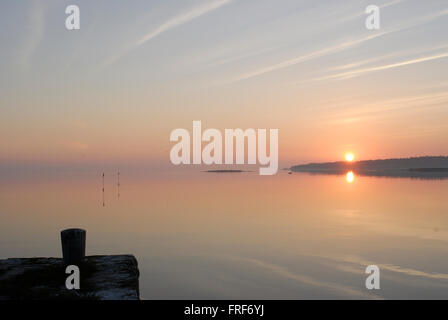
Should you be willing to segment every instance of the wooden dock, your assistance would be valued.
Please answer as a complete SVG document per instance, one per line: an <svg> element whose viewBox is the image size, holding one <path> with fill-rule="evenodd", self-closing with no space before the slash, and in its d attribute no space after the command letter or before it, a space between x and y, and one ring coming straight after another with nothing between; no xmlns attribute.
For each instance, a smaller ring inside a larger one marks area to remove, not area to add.
<svg viewBox="0 0 448 320"><path fill-rule="evenodd" d="M60 299L69 300L139 300L139 273L137 259L132 255L102 255L100 256L88 256L78 265L80 272L80 289L67 289L65 283L69 274L65 273L67 267L62 258L11 258L0 261L0 300L56 300Z"/></svg>

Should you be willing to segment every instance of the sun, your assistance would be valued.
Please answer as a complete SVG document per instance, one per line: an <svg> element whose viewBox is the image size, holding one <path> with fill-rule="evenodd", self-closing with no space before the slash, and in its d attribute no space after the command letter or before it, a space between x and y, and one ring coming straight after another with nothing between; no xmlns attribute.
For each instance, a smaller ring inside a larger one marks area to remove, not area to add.
<svg viewBox="0 0 448 320"><path fill-rule="evenodd" d="M345 160L349 162L352 162L353 161L355 157L353 153L349 152L350 153L346 153L345 156Z"/></svg>

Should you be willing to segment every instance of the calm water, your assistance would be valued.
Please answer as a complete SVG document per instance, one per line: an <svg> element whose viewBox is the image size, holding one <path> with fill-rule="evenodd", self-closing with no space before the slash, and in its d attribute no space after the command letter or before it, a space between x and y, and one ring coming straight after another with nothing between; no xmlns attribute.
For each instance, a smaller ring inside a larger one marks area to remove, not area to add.
<svg viewBox="0 0 448 320"><path fill-rule="evenodd" d="M448 180L419 180L354 176L350 184L345 176L334 176L281 173L275 176L262 177L254 173L215 174L180 171L175 174L133 174L122 172L119 199L116 175L107 171L103 208L100 174L56 174L42 178L7 178L0 181L0 257L61 256L59 230L71 227L81 227L87 230L87 254L133 253L139 260L141 296L146 299L211 299L218 298L225 299L382 298L448 298ZM365 266L375 264L381 268L381 290L365 290Z"/></svg>

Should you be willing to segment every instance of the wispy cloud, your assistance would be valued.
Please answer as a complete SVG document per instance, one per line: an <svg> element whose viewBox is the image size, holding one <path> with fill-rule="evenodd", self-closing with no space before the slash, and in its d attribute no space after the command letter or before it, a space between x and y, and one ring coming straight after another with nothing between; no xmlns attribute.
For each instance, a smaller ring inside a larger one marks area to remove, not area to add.
<svg viewBox="0 0 448 320"><path fill-rule="evenodd" d="M24 43L19 55L18 56L19 64L20 68L24 71L28 70L31 64L31 60L38 46L42 39L44 32L45 23L44 16L44 7L42 1L36 0L31 2L29 10L28 20L25 26L25 31L26 33Z"/></svg>
<svg viewBox="0 0 448 320"><path fill-rule="evenodd" d="M216 0L218 1L207 2L206 4L196 7L189 11L181 14L169 19L163 23L154 30L148 33L137 41L136 45L139 46L165 32L177 27L206 14L221 7L226 4L230 3L233 0Z"/></svg>
<svg viewBox="0 0 448 320"><path fill-rule="evenodd" d="M433 13L414 20L402 23L395 27L385 31L377 32L371 35L362 37L354 40L350 40L330 47L314 51L310 53L294 58L250 72L241 75L228 82L232 83L260 76L265 74L296 65L300 63L337 53L354 48L368 41L390 34L402 31L408 29L431 22L448 14L448 10L444 10L439 12ZM392 3L394 4L402 1L397 1Z"/></svg>
<svg viewBox="0 0 448 320"><path fill-rule="evenodd" d="M363 11L361 11L353 15L346 17L345 17L338 21L338 23L341 23L346 22L360 18L365 16L365 12ZM381 9L399 4L408 1L406 0L391 0L393 1L377 6Z"/></svg>
<svg viewBox="0 0 448 320"><path fill-rule="evenodd" d="M252 78L271 72L279 70L285 68L307 61L324 56L342 51L349 48L354 47L362 43L379 37L385 34L385 32L375 34L354 40L351 40L337 45L322 49L291 59L282 62L266 67L259 69L255 71L243 74L232 80L235 82Z"/></svg>
<svg viewBox="0 0 448 320"><path fill-rule="evenodd" d="M129 45L124 51L120 53L115 55L103 63L103 67L111 64L123 56L131 51L136 49L151 40L157 37L166 32L183 25L189 22L215 10L235 0L216 0L214 1L208 1L204 4L193 8L188 11L182 13L170 18L161 24L153 30L147 33L136 41L136 42Z"/></svg>
<svg viewBox="0 0 448 320"><path fill-rule="evenodd" d="M444 50L448 48L448 44L443 44L436 46L423 48L413 49L408 49L397 51L392 52L381 56L375 56L372 58L357 61L353 61L349 63L336 66L329 69L328 71L333 71L351 69L376 62L384 61L386 59L399 57L410 56L414 55L415 56L426 54L433 52Z"/></svg>
<svg viewBox="0 0 448 320"><path fill-rule="evenodd" d="M437 92L435 93L431 93L385 100L381 100L371 103L363 103L363 108L359 108L359 101L355 101L351 103L351 107L346 108L339 107L337 113L331 113L327 116L329 124L345 124L350 122L361 121L368 118L389 117L396 115L402 114L403 111L420 110L427 110L431 108L443 106L448 102L448 93L444 92Z"/></svg>
<svg viewBox="0 0 448 320"><path fill-rule="evenodd" d="M216 67L218 66L236 62L242 60L250 58L264 54L272 51L276 48L272 47L270 47L264 49L252 51L237 55L230 57L219 59L217 59L208 64L208 67Z"/></svg>
<svg viewBox="0 0 448 320"><path fill-rule="evenodd" d="M409 65L420 63L428 61L436 60L448 57L448 52L424 57L413 59L407 60L395 63L378 66L366 68L359 69L328 76L322 77L315 80L321 80L334 79L339 80L346 79L361 75L367 73L391 69Z"/></svg>

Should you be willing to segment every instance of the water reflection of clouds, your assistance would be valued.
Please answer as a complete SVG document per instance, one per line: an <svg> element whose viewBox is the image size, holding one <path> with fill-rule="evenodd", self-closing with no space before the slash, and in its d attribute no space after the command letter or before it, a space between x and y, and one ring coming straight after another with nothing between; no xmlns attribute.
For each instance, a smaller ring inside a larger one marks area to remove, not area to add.
<svg viewBox="0 0 448 320"><path fill-rule="evenodd" d="M372 261L356 256L317 256L319 257L333 261L337 264L337 268L342 271L349 272L357 274L364 273L362 268L360 268L357 266L365 267L369 265L377 265L380 269L382 271L386 270L390 272L406 275L407 276L424 278L434 280L448 280L448 273L431 272L427 272L420 270L412 268L391 264L385 264Z"/></svg>
<svg viewBox="0 0 448 320"><path fill-rule="evenodd" d="M251 258L239 257L230 257L233 259L243 262L251 264L258 267L269 271L276 275L292 280L297 281L310 286L320 288L338 293L351 298L358 298L379 299L383 299L379 296L366 291L354 288L346 285L342 285L337 283L318 279L312 276L302 274L294 272L283 266L266 262L261 260Z"/></svg>

